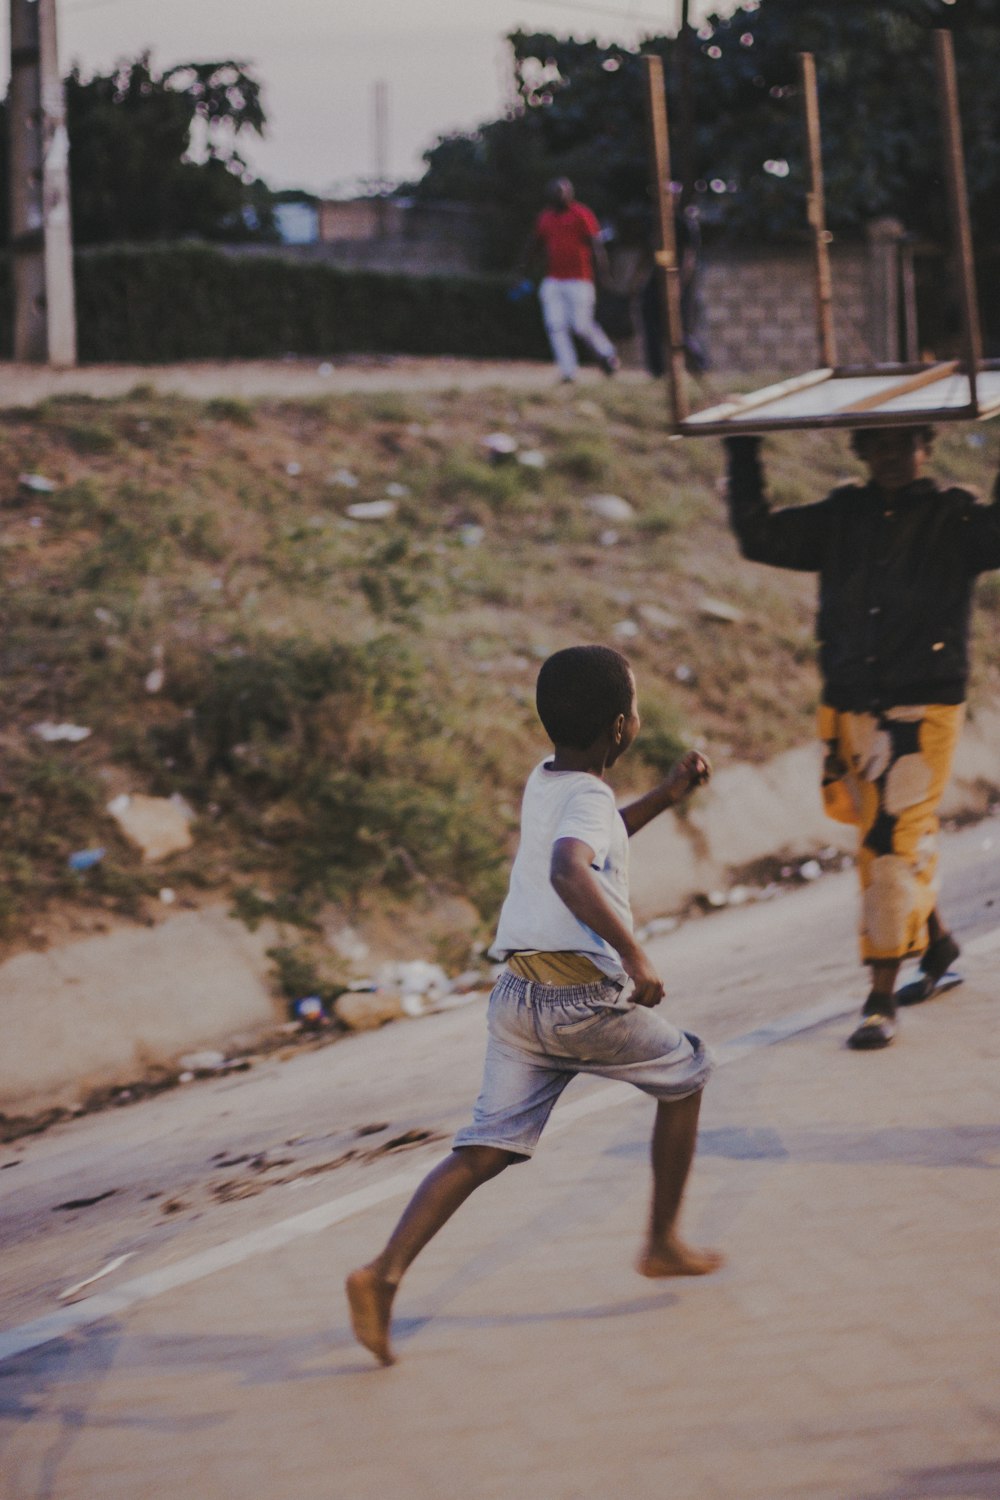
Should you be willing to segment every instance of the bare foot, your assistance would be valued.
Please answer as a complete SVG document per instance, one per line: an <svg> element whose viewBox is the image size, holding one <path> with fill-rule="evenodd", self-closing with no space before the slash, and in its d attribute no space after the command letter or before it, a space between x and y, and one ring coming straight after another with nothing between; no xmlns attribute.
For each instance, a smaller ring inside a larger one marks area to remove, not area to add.
<svg viewBox="0 0 1000 1500"><path fill-rule="evenodd" d="M720 1252L688 1246L678 1239L672 1238L661 1245L647 1250L637 1262L636 1269L641 1275L651 1278L659 1278L675 1276L697 1276L710 1274L720 1268L725 1262L725 1258Z"/></svg>
<svg viewBox="0 0 1000 1500"><path fill-rule="evenodd" d="M397 1286L379 1277L371 1267L364 1267L350 1273L346 1280L345 1287L350 1309L352 1327L358 1341L376 1356L381 1364L388 1366L395 1362L389 1339L391 1309Z"/></svg>

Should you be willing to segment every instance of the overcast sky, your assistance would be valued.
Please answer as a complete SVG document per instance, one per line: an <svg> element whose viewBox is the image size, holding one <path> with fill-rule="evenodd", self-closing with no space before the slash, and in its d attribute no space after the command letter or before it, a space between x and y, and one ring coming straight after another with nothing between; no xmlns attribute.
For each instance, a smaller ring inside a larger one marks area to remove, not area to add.
<svg viewBox="0 0 1000 1500"><path fill-rule="evenodd" d="M632 42L642 34L674 31L680 12L679 0L606 0L606 8L597 0L58 0L60 55L64 73L76 61L88 72L107 69L117 60L149 48L159 69L181 61L233 58L252 64L263 85L268 128L265 140L243 147L252 167L275 188L299 186L322 193L375 173L374 91L377 80L387 83L389 104L388 167L392 178L414 177L421 171L421 154L440 134L469 128L497 116L509 96L510 73L503 36L517 27ZM733 9L733 0L692 0L692 15ZM3 74L6 79L9 44L4 41Z"/></svg>

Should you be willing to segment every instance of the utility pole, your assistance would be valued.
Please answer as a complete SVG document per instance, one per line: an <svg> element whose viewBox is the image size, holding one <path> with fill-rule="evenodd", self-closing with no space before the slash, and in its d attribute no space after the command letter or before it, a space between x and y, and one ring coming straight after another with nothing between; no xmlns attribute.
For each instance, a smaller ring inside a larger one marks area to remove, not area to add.
<svg viewBox="0 0 1000 1500"><path fill-rule="evenodd" d="M63 86L58 61L55 0L10 0L11 76L8 100L10 175L10 212L14 302L14 359L20 361L73 367L77 359L68 163L69 149Z"/></svg>
<svg viewBox="0 0 1000 1500"><path fill-rule="evenodd" d="M377 234L383 238L387 231L386 198L388 175L389 94L387 81L381 80L375 83L373 93L374 163L377 196L376 206Z"/></svg>
<svg viewBox="0 0 1000 1500"><path fill-rule="evenodd" d="M676 71L678 106L678 130L677 135L678 177L681 185L680 204L682 209L687 207L694 195L693 100L691 69L694 38L694 32L690 22L690 0L680 0L680 18L676 41L677 51L677 67Z"/></svg>

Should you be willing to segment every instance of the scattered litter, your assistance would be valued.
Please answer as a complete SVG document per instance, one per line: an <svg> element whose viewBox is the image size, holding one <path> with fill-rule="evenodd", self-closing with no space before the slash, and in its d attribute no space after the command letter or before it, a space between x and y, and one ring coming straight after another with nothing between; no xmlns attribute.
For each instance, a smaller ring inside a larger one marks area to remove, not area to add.
<svg viewBox="0 0 1000 1500"><path fill-rule="evenodd" d="M451 981L450 989L452 994L461 994L479 990L482 986L483 981L480 971L476 969L470 969L463 972Z"/></svg>
<svg viewBox="0 0 1000 1500"><path fill-rule="evenodd" d="M403 498L408 497L411 493L410 487L404 483L396 481L392 481L386 484L385 491L386 495L395 498Z"/></svg>
<svg viewBox="0 0 1000 1500"><path fill-rule="evenodd" d="M214 591L221 591L224 586L224 580L220 577L215 577L210 582L209 587Z"/></svg>
<svg viewBox="0 0 1000 1500"><path fill-rule="evenodd" d="M579 415L589 418L603 420L605 419L605 414L603 410L597 403L587 399L581 399L576 404L576 410Z"/></svg>
<svg viewBox="0 0 1000 1500"><path fill-rule="evenodd" d="M818 861L813 859L805 862L799 867L798 873L800 878L806 881L812 881L817 879L823 874L822 867Z"/></svg>
<svg viewBox="0 0 1000 1500"><path fill-rule="evenodd" d="M34 516L30 518L29 523L32 528L40 528L43 524L43 518L40 516Z"/></svg>
<svg viewBox="0 0 1000 1500"><path fill-rule="evenodd" d="M53 494L57 488L56 483L39 474L31 473L26 473L19 476L18 482L21 487L33 493L44 494Z"/></svg>
<svg viewBox="0 0 1000 1500"><path fill-rule="evenodd" d="M536 449L526 449L517 454L517 460L522 466L538 470L544 469L548 463L544 453Z"/></svg>
<svg viewBox="0 0 1000 1500"><path fill-rule="evenodd" d="M195 1074L190 1071L183 1071L178 1076L178 1083L183 1084L187 1084L194 1080Z"/></svg>
<svg viewBox="0 0 1000 1500"><path fill-rule="evenodd" d="M158 896L162 904L169 905L175 904L176 899L176 892L171 888L165 887L160 889Z"/></svg>
<svg viewBox="0 0 1000 1500"><path fill-rule="evenodd" d="M726 906L728 900L726 892L719 890L708 892L706 899L709 906L715 909L719 909Z"/></svg>
<svg viewBox="0 0 1000 1500"><path fill-rule="evenodd" d="M350 470L342 467L332 472L327 479L328 484L350 489L355 489L359 487L360 481L357 475Z"/></svg>
<svg viewBox="0 0 1000 1500"><path fill-rule="evenodd" d="M482 542L486 534L485 529L482 525L474 524L466 524L459 528L458 535L463 547L478 547Z"/></svg>
<svg viewBox="0 0 1000 1500"><path fill-rule="evenodd" d="M370 946L353 927L346 926L337 930L330 929L326 935L326 940L330 948L340 957L351 963L363 963L370 955Z"/></svg>
<svg viewBox="0 0 1000 1500"><path fill-rule="evenodd" d="M612 528L608 528L600 533L598 539L601 546L607 547L614 546L620 540L620 533L616 530Z"/></svg>
<svg viewBox="0 0 1000 1500"><path fill-rule="evenodd" d="M192 847L193 840L189 828L195 814L182 797L175 793L169 798L152 797L141 794L121 794L107 805L107 810L128 838L140 847L145 861L152 862Z"/></svg>
<svg viewBox="0 0 1000 1500"><path fill-rule="evenodd" d="M219 1202L226 1202L255 1196L264 1191L266 1184L245 1179L241 1181L231 1180L213 1185L211 1189L213 1197Z"/></svg>
<svg viewBox="0 0 1000 1500"><path fill-rule="evenodd" d="M151 694L158 694L162 689L165 682L165 673L162 666L156 666L149 672L144 680L144 684L147 692Z"/></svg>
<svg viewBox="0 0 1000 1500"><path fill-rule="evenodd" d="M184 1055L178 1059L178 1065L185 1072L189 1072L195 1075L220 1071L226 1067L226 1059L224 1054L218 1051L206 1050Z"/></svg>
<svg viewBox="0 0 1000 1500"><path fill-rule="evenodd" d="M640 627L636 621L629 619L617 621L611 628L611 632L617 639L626 640L636 638L640 633Z"/></svg>
<svg viewBox="0 0 1000 1500"><path fill-rule="evenodd" d="M303 1026L312 1029L321 1027L329 1018L325 1005L319 996L312 995L295 1001L291 1007L291 1014L292 1018L301 1022Z"/></svg>
<svg viewBox="0 0 1000 1500"><path fill-rule="evenodd" d="M735 606L721 600L705 597L699 601L699 611L703 616L724 622L738 624L745 620L745 613Z"/></svg>
<svg viewBox="0 0 1000 1500"><path fill-rule="evenodd" d="M727 900L727 904L731 906L738 906L745 904L753 898L753 891L748 887L744 885L736 885L729 890Z"/></svg>
<svg viewBox="0 0 1000 1500"><path fill-rule="evenodd" d="M321 376L328 377L332 375L334 371L334 368L332 364L328 362L323 362L318 367L317 373Z"/></svg>
<svg viewBox="0 0 1000 1500"><path fill-rule="evenodd" d="M693 669L689 666L685 664L679 664L674 671L675 680L683 684L693 684L696 680L696 675Z"/></svg>
<svg viewBox="0 0 1000 1500"><path fill-rule="evenodd" d="M679 628L682 622L674 615L656 604L641 604L637 610L644 623L655 629L666 630L673 630Z"/></svg>
<svg viewBox="0 0 1000 1500"><path fill-rule="evenodd" d="M349 990L339 996L334 1005L335 1017L352 1031L362 1031L376 1029L387 1023L398 1019L404 1014L400 994L395 991L388 991L378 987L365 990Z"/></svg>
<svg viewBox="0 0 1000 1500"><path fill-rule="evenodd" d="M74 724L68 722L58 723L43 721L33 726L32 732L48 743L65 742L77 743L89 737L93 731L88 727Z"/></svg>
<svg viewBox="0 0 1000 1500"><path fill-rule="evenodd" d="M412 422L406 425L406 432L408 436L418 438L422 436L425 430L424 425L418 422Z"/></svg>
<svg viewBox="0 0 1000 1500"><path fill-rule="evenodd" d="M67 860L67 864L70 869L77 872L85 872L98 864L105 858L106 850L103 846L77 851L70 854Z"/></svg>
<svg viewBox="0 0 1000 1500"><path fill-rule="evenodd" d="M982 448L985 443L985 437L982 433L974 432L967 435L966 440L967 446L974 448Z"/></svg>
<svg viewBox="0 0 1000 1500"><path fill-rule="evenodd" d="M116 618L111 611L103 607L96 607L93 612L96 619L100 622L107 625L112 626L117 624Z"/></svg>
<svg viewBox="0 0 1000 1500"><path fill-rule="evenodd" d="M634 519L635 513L633 506L623 497L612 494L597 494L586 497L583 503L585 508L593 514L604 520L611 522L624 522Z"/></svg>
<svg viewBox="0 0 1000 1500"><path fill-rule="evenodd" d="M673 916L662 916L651 920L644 926L639 939L644 940L674 932L680 925L678 917Z"/></svg>
<svg viewBox="0 0 1000 1500"><path fill-rule="evenodd" d="M116 1194L117 1189L110 1189L89 1197L70 1200L53 1206L53 1211L74 1211L92 1206Z"/></svg>
<svg viewBox="0 0 1000 1500"><path fill-rule="evenodd" d="M385 1142L381 1143L365 1155L368 1159L409 1149L420 1145L438 1140L442 1138L440 1133L424 1128L417 1127L406 1131L399 1135Z"/></svg>
<svg viewBox="0 0 1000 1500"><path fill-rule="evenodd" d="M482 438L482 445L488 452L493 462L501 462L509 460L516 454L518 446L517 440L508 434L497 432Z"/></svg>
<svg viewBox="0 0 1000 1500"><path fill-rule="evenodd" d="M438 964L419 959L408 961L394 961L381 966L376 976L381 986L396 986L404 996L417 995L437 998L447 993L451 986L444 969Z"/></svg>
<svg viewBox="0 0 1000 1500"><path fill-rule="evenodd" d="M302 465L294 460L286 464L285 468L286 474L290 477L298 477L302 472Z"/></svg>
<svg viewBox="0 0 1000 1500"><path fill-rule="evenodd" d="M58 1294L57 1300L66 1301L73 1299L82 1291L93 1283L112 1273L133 1256L135 1252L128 1252L115 1257L97 1272L67 1288Z"/></svg>
<svg viewBox="0 0 1000 1500"><path fill-rule="evenodd" d="M359 520L381 520L390 518L395 514L398 507L396 501L392 499L383 499L373 501L356 503L347 507L345 514L352 519Z"/></svg>

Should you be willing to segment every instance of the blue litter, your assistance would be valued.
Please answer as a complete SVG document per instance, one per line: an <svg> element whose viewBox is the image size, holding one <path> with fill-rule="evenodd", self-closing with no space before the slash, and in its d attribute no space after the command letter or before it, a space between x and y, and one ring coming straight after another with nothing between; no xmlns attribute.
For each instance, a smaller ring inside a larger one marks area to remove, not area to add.
<svg viewBox="0 0 1000 1500"><path fill-rule="evenodd" d="M70 869L79 872L88 870L102 861L106 853L106 848L100 847L76 851L69 856L67 862Z"/></svg>

